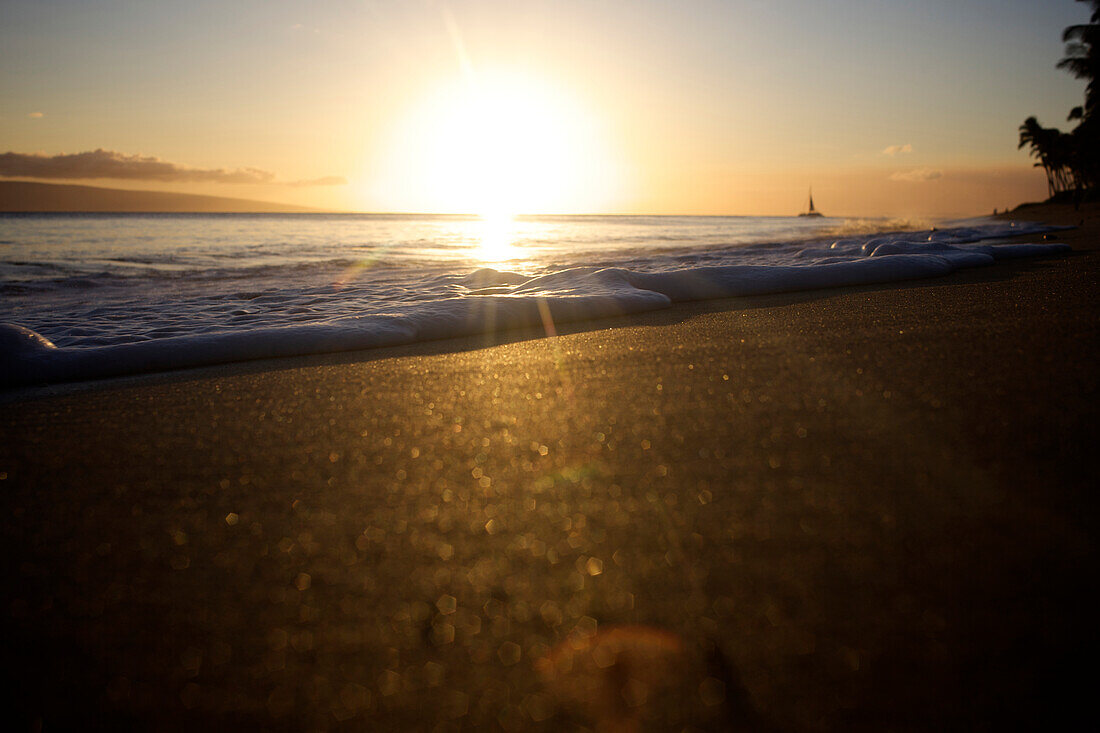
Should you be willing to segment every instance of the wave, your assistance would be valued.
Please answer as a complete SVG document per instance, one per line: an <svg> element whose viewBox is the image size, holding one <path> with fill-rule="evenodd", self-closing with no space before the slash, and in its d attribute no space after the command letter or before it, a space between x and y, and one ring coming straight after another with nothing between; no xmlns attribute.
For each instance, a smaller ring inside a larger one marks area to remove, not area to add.
<svg viewBox="0 0 1100 733"><path fill-rule="evenodd" d="M187 280L209 282L243 280L271 277L292 277L317 273L336 272L369 266L373 270L395 270L407 266L405 262L343 257L311 261L215 268L167 269L163 263L156 263L159 269L133 264L129 270L90 270L84 266L71 273L52 277L45 275L21 278L16 275L8 275L0 285L0 293L18 293L30 290L39 291L115 287L131 285L142 286L158 281L170 282ZM25 267L35 267L59 273L75 269L51 263L10 263Z"/></svg>
<svg viewBox="0 0 1100 733"><path fill-rule="evenodd" d="M832 226L827 227L822 231L825 237L837 237L878 234L893 232L907 232L927 230L934 230L933 220L924 219L894 218L890 219L846 219Z"/></svg>
<svg viewBox="0 0 1100 733"><path fill-rule="evenodd" d="M992 265L997 260L1058 254L1070 250L1064 244L958 244L957 240L982 234L965 230L952 233L930 233L922 242L886 236L862 240L840 240L787 253L787 264L770 264L719 264L653 271L616 267L573 267L534 276L485 268L463 275L435 278L450 295L408 299L394 304L394 311L329 318L310 317L298 323L284 314L284 325L250 327L246 311L238 330L214 330L152 338L84 347L59 347L35 331L13 324L0 324L0 385L6 388L52 382L84 380L268 358L365 349L543 325L548 317L554 322L570 322L656 310L680 302L890 282L945 275L964 268ZM264 294L238 290L236 298L254 302ZM153 335L172 334L169 328Z"/></svg>

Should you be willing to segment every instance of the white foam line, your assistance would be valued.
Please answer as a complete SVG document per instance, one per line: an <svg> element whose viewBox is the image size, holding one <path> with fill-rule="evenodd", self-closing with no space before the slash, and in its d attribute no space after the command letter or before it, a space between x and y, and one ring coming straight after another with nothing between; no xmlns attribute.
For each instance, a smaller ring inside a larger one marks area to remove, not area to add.
<svg viewBox="0 0 1100 733"><path fill-rule="evenodd" d="M58 348L34 331L12 324L0 324L0 386L5 388L63 381L85 380L260 359L365 349L540 325L542 318L539 303L544 302L555 322L570 322L667 308L671 303L890 282L941 276L965 268L992 264L995 260L1054 254L1070 250L1063 244L963 245L872 240L862 247L865 256L828 258L809 265L736 265L692 268L650 273L620 268L573 268L529 279L514 274L482 269L466 278L485 292L422 302L399 314L340 318L326 321L237 332L190 335L87 348Z"/></svg>

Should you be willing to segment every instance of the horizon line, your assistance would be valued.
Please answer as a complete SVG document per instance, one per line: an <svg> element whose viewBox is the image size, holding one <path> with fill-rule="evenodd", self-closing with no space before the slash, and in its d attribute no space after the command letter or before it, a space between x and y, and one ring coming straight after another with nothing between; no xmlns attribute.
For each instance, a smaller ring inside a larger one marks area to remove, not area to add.
<svg viewBox="0 0 1100 733"><path fill-rule="evenodd" d="M118 188L77 183L65 183L18 177L2 177L0 183L19 183L50 187L67 187L91 189L97 191L145 194L259 204L291 208L299 211L256 211L243 208L238 211L127 210L62 209L51 210L33 209L0 211L0 213L39 214L50 213L93 214L306 214L386 216L484 218L483 214L475 212L438 212L403 210L374 210L323 208L268 200L153 189ZM529 212L511 214L512 219L539 217L620 217L769 218L798 218L798 214L645 212ZM823 215L827 219L861 219L924 218L942 220L991 215L987 212L954 212L945 214L895 214L873 215L844 213ZM1043 201L1025 201L996 212L1007 213L1025 206L1047 203Z"/></svg>

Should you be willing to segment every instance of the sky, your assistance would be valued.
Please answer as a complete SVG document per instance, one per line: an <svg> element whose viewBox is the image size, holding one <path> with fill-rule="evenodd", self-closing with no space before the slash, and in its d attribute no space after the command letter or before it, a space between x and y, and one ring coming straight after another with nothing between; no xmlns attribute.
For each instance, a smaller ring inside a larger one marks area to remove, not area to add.
<svg viewBox="0 0 1100 733"><path fill-rule="evenodd" d="M154 0L5 0L0 5L0 174L23 179L240 197L343 210L499 214L534 213L615 213L788 215L805 208L808 188L826 215L904 217L971 215L1046 197L1045 177L1017 145L1017 128L1028 115L1067 130L1066 113L1083 99L1083 83L1056 69L1064 26L1087 21L1088 5L1070 0L454 0L265 0L162 2Z"/></svg>

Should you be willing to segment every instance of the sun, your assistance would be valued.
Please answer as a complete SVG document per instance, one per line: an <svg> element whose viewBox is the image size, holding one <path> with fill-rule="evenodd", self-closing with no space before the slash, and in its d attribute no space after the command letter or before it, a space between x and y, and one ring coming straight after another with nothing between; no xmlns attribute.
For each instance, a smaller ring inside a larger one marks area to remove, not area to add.
<svg viewBox="0 0 1100 733"><path fill-rule="evenodd" d="M397 121L385 144L385 151L374 171L372 193L387 210L478 214L487 221L502 222L517 214L606 212L619 194L620 180L616 160L597 115L563 89L535 76L509 72L474 74L437 87Z"/></svg>

